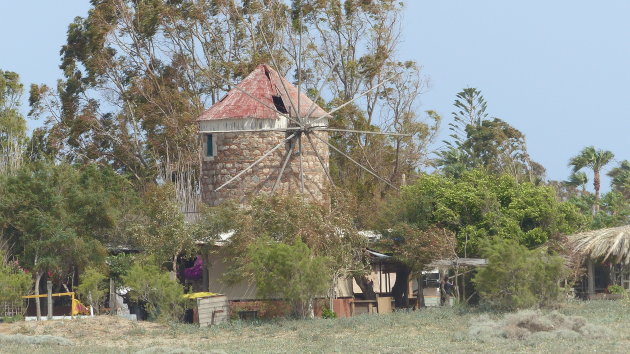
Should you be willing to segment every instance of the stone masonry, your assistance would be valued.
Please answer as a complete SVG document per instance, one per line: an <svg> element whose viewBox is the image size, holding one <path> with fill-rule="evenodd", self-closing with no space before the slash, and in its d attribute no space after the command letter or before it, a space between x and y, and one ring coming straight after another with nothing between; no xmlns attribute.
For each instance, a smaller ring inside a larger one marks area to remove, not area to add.
<svg viewBox="0 0 630 354"><path fill-rule="evenodd" d="M209 158L204 158L202 164L202 200L213 207L227 200L233 200L243 203L261 193L270 193L281 169L283 161L290 146L289 141L247 172L217 192L214 190L243 170L283 140L289 134L282 132L238 132L231 133L217 133L212 135L216 142L216 156ZM314 150L306 136L302 136L304 181L304 196L311 201L324 204L327 200L325 191L328 185L328 178ZM293 139L294 143L289 161L285 169L282 177L276 189L276 193L290 194L300 194L300 159L297 139ZM324 163L327 169L329 151L327 145L312 135L316 134L327 142L328 134L322 131L318 131L311 134L311 139Z"/></svg>

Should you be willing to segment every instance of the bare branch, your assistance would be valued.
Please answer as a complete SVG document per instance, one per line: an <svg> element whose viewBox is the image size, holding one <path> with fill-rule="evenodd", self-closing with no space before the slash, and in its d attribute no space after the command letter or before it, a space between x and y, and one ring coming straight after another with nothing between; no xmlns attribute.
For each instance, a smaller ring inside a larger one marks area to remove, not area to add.
<svg viewBox="0 0 630 354"><path fill-rule="evenodd" d="M393 188L397 190L400 189L394 185L390 182L369 169L346 154L333 145L321 138L316 135L315 136L316 138L323 142L348 159L364 170Z"/></svg>

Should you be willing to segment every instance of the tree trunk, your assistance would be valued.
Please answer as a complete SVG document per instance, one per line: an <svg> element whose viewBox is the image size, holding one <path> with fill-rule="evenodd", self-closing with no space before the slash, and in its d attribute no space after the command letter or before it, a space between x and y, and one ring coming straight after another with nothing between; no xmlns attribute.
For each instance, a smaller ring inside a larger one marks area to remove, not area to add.
<svg viewBox="0 0 630 354"><path fill-rule="evenodd" d="M373 282L369 281L366 276L362 275L358 276L354 276L354 278L357 284L363 293L365 297L366 300L376 300L376 294L374 291L373 286Z"/></svg>
<svg viewBox="0 0 630 354"><path fill-rule="evenodd" d="M396 272L396 280L394 285L392 288L392 294L394 298L396 308L405 308L409 307L408 285L410 273L409 269L401 266Z"/></svg>
<svg viewBox="0 0 630 354"><path fill-rule="evenodd" d="M34 290L36 297L35 296L36 308L36 317L39 322L41 319L41 305L40 298L37 296L40 295L40 284L41 278L43 274L42 272L38 272L36 273L35 286Z"/></svg>
<svg viewBox="0 0 630 354"><path fill-rule="evenodd" d="M594 169L594 178L593 182L595 193L595 199L593 207L593 210L594 214L598 213L599 209L600 189L600 172L598 169Z"/></svg>
<svg viewBox="0 0 630 354"><path fill-rule="evenodd" d="M170 279L172 280L176 280L177 278L177 260L179 252L178 252L173 256L172 263L172 270L170 274Z"/></svg>
<svg viewBox="0 0 630 354"><path fill-rule="evenodd" d="M52 286L52 282L51 280L47 280L47 318L48 320L52 320L53 316L53 310L52 291L53 291Z"/></svg>
<svg viewBox="0 0 630 354"><path fill-rule="evenodd" d="M424 299L423 290L423 277L422 273L420 273L417 278L418 287L417 304L418 308L422 308L426 307Z"/></svg>

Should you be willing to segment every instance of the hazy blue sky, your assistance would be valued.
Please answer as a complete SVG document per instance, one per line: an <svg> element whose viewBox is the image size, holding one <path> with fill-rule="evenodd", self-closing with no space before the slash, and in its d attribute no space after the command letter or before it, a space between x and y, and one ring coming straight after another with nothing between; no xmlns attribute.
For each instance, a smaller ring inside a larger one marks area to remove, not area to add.
<svg viewBox="0 0 630 354"><path fill-rule="evenodd" d="M421 97L423 110L435 109L445 117L442 131L446 131L455 94L467 86L479 88L488 102L488 113L492 116L502 118L526 134L531 157L546 166L549 179L565 179L569 173L567 160L585 146L590 145L614 151L617 161L630 158L630 124L628 103L630 96L630 20L630 1L618 0L595 1L567 0L543 1L486 1L408 0L404 20L404 35L399 57L419 62L432 83L430 91ZM4 15L0 25L0 69L18 72L27 87L31 83L45 83L52 85L61 74L58 68L60 46L64 43L67 26L75 16L85 16L89 7L89 0L46 1L42 0L20 1L0 0L0 13Z"/></svg>

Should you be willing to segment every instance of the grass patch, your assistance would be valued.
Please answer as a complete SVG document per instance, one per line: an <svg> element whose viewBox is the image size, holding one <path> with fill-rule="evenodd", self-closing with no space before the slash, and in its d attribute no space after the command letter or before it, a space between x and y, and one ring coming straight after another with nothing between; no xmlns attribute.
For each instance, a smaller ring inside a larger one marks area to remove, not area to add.
<svg viewBox="0 0 630 354"><path fill-rule="evenodd" d="M233 353L365 353L430 352L434 353L483 352L625 352L630 345L630 301L591 301L566 303L554 310L547 310L512 313L486 311L478 308L432 308L414 312L399 312L383 315L364 315L351 318L299 320L294 319L251 322L234 321L211 327L201 327L187 324L166 324L143 322L133 322L109 316L102 316L81 322L72 321L41 323L1 324L0 333L28 332L39 335L45 332L55 336L64 337L75 343L72 352L123 353L192 353L196 352ZM59 352L58 345L21 346L17 344L0 344L1 351L34 353L39 352Z"/></svg>
<svg viewBox="0 0 630 354"><path fill-rule="evenodd" d="M39 335L29 336L21 334L11 334L7 335L3 334L0 334L0 343L7 345L34 345L57 346L69 346L74 344L69 340L63 337L48 335Z"/></svg>

